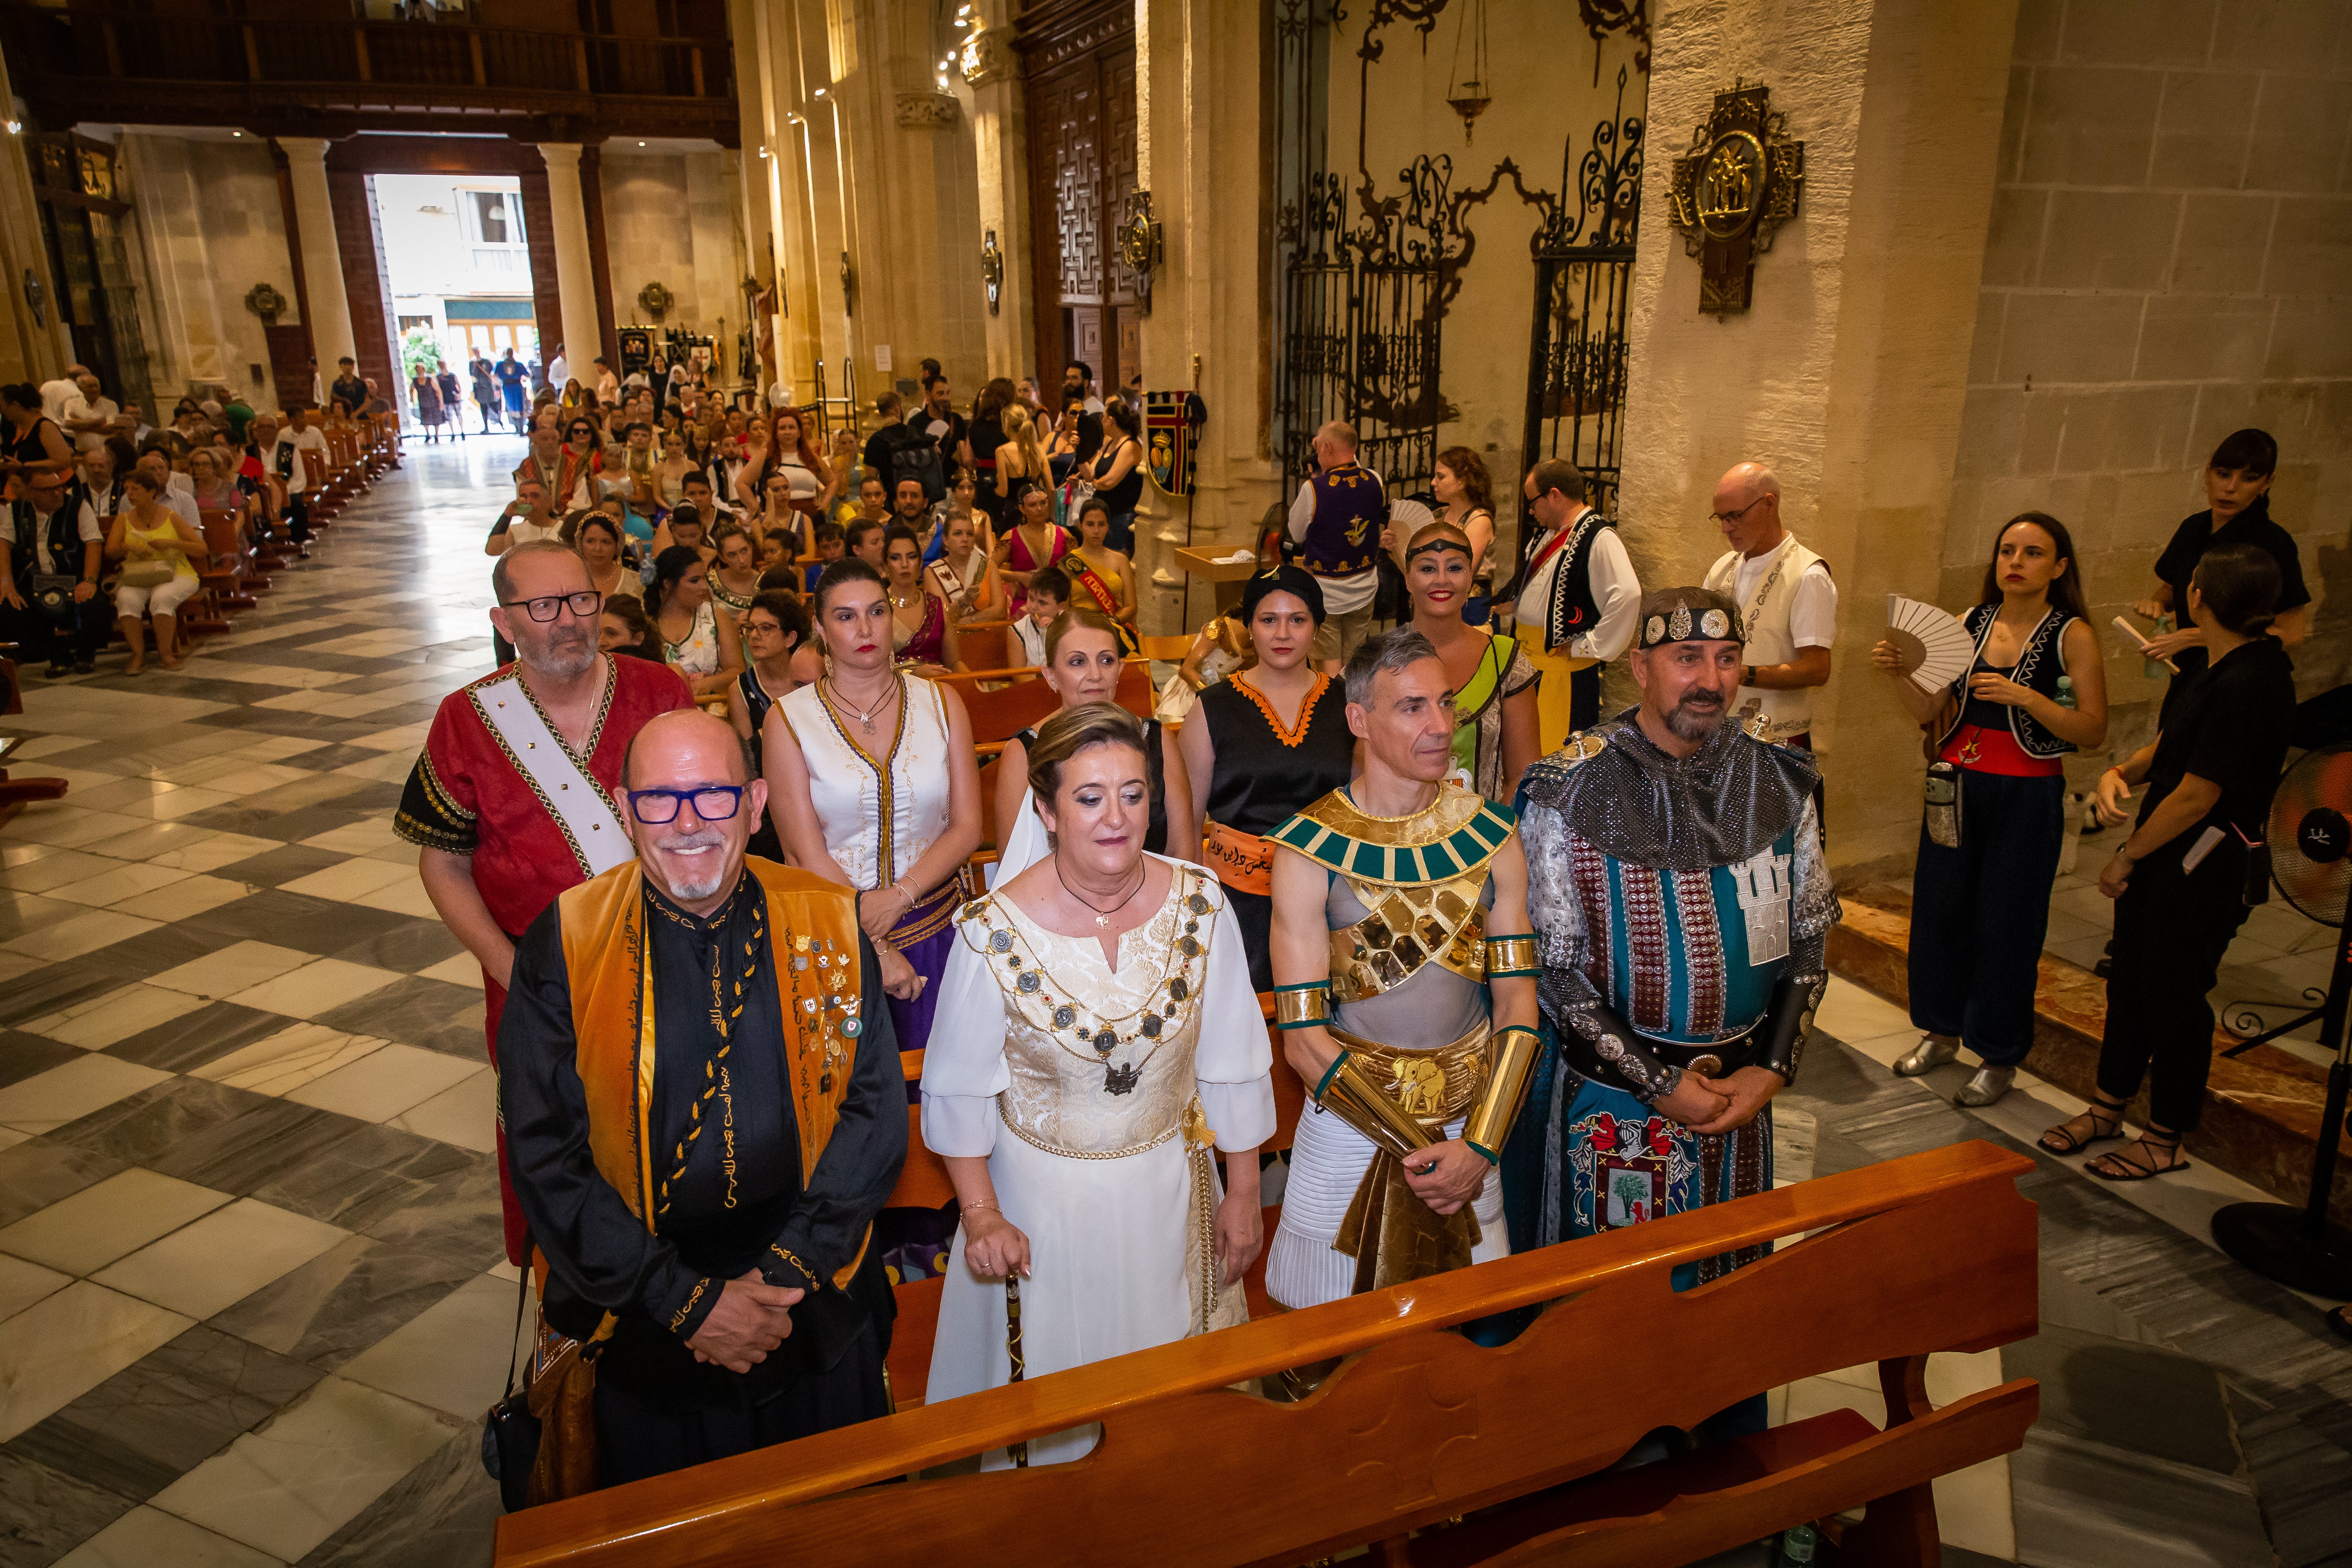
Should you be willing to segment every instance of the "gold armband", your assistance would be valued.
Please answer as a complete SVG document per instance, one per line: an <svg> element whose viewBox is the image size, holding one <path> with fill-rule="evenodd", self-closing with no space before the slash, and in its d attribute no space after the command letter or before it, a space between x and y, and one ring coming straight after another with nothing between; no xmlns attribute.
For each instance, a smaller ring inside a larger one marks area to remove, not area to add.
<svg viewBox="0 0 2352 1568"><path fill-rule="evenodd" d="M1493 1037L1493 1067L1486 1088L1465 1123L1462 1139L1495 1164L1499 1164L1500 1151L1524 1103L1529 1080L1540 1048L1540 1039L1533 1030L1514 1025L1497 1031Z"/></svg>
<svg viewBox="0 0 2352 1568"><path fill-rule="evenodd" d="M1331 1067L1318 1090L1318 1103L1379 1147L1401 1159L1437 1141L1417 1120L1381 1090L1352 1055L1343 1052Z"/></svg>
<svg viewBox="0 0 2352 1568"><path fill-rule="evenodd" d="M1325 1025L1328 1017L1328 981L1319 981L1315 983L1276 987L1273 993L1276 1027L1282 1031Z"/></svg>
<svg viewBox="0 0 2352 1568"><path fill-rule="evenodd" d="M1485 942L1486 978L1534 976L1539 972L1536 938L1531 934L1487 936Z"/></svg>

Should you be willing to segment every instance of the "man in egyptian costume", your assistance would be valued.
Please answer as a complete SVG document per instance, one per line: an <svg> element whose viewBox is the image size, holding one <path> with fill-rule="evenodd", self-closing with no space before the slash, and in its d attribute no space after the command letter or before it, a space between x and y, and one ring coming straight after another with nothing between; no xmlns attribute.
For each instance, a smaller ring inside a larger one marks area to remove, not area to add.
<svg viewBox="0 0 2352 1568"><path fill-rule="evenodd" d="M1817 777L1810 753L1769 743L1728 717L1745 658L1738 608L1725 595L1683 587L1645 595L1633 669L1643 700L1530 767L1520 788L1518 818L1528 865L1528 907L1537 933L1546 1047L1503 1163L1512 1246L1536 1247L1763 1191L1772 1184L1771 1098L1794 1079L1811 1017L1825 983L1825 935L1841 912L1822 854L1812 794ZM1760 1247L1681 1267L1675 1289L1716 1278L1763 1254Z"/></svg>
<svg viewBox="0 0 2352 1568"><path fill-rule="evenodd" d="M1274 1299L1296 1309L1403 1282L1507 1254L1499 1184L1493 1174L1538 1050L1534 945L1525 910L1525 868L1510 811L1448 782L1454 715L1444 667L1425 637L1404 627L1367 639L1348 660L1348 722L1364 745L1356 776L1276 829L1273 883L1275 1005L1287 1058L1315 1094L1297 1132L1280 1224L1269 1251L1266 1287Z"/></svg>
<svg viewBox="0 0 2352 1568"><path fill-rule="evenodd" d="M766 796L725 722L691 710L651 720L632 743L614 797L638 856L561 894L519 943L500 1036L500 1101L515 1186L541 1279L544 1332L580 1342L593 1361L596 1485L615 1485L889 1413L883 1367L894 1304L869 1233L903 1163L908 1129L903 1079L872 949L860 931L849 889L743 853Z"/></svg>

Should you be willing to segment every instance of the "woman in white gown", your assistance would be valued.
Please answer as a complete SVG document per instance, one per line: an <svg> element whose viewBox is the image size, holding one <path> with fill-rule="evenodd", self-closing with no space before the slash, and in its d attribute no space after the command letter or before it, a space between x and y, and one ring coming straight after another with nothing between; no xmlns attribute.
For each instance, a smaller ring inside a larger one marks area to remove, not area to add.
<svg viewBox="0 0 2352 1568"><path fill-rule="evenodd" d="M1097 702L1049 717L1030 751L1030 777L1053 847L1045 858L961 910L922 1074L922 1136L946 1163L961 1204L961 1227L948 1266L926 1399L931 1404L1009 1382L1005 1279L1019 1274L1025 1376L1038 1376L1244 1321L1242 1277L1263 1246L1256 1151L1276 1131L1270 1050L1235 925L1213 876L1141 849L1149 806L1141 723L1121 708ZM1088 1451L1099 1430L1091 1426L1030 1441L1030 1463L1065 1462ZM1211 1145L1228 1153L1229 1188L1220 1194ZM1001 1448L985 1457L983 1468L1010 1463Z"/></svg>

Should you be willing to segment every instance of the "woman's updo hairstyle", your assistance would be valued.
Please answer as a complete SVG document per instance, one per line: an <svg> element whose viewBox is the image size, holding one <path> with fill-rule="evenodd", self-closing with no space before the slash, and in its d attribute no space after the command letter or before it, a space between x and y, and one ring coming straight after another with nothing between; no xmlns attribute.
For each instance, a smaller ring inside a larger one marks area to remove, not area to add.
<svg viewBox="0 0 2352 1568"><path fill-rule="evenodd" d="M686 574L705 564L702 556L693 546L673 545L660 552L654 561L654 575L646 599L649 613L659 614L670 595Z"/></svg>
<svg viewBox="0 0 2352 1568"><path fill-rule="evenodd" d="M1095 702L1055 711L1038 727L1034 740L1027 746L1028 781L1034 801L1042 805L1056 799L1063 766L1084 752L1099 745L1123 745L1146 757L1145 736L1140 719L1115 703Z"/></svg>
<svg viewBox="0 0 2352 1568"><path fill-rule="evenodd" d="M2268 552L2249 544L2228 544L2210 549L2195 567L2190 583L2210 612L2224 629L2236 636L2248 637L2267 633L2273 619L2275 605L2281 590L2281 576L2276 562Z"/></svg>
<svg viewBox="0 0 2352 1568"><path fill-rule="evenodd" d="M879 572L861 558L852 555L845 555L827 565L817 580L814 596L816 612L821 616L833 592L841 586L862 583L887 590L887 584Z"/></svg>
<svg viewBox="0 0 2352 1568"><path fill-rule="evenodd" d="M1097 610L1073 607L1065 609L1048 627L1045 637L1046 662L1051 665L1057 658L1061 645L1071 633L1082 629L1098 631L1110 638L1115 651L1122 647L1118 629L1110 619Z"/></svg>

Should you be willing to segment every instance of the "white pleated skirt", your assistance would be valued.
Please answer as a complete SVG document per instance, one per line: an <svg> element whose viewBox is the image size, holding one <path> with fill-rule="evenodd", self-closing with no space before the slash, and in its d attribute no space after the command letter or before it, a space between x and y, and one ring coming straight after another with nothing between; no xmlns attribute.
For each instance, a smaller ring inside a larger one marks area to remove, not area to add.
<svg viewBox="0 0 2352 1568"><path fill-rule="evenodd" d="M1279 1223L1269 1246L1265 1279L1268 1295L1294 1310L1343 1299L1352 1293L1358 1260L1331 1247L1377 1147L1336 1114L1318 1110L1310 1102L1297 1122ZM1472 1206L1481 1226L1482 1239L1472 1248L1473 1264L1509 1256L1499 1174L1491 1171ZM1459 1137L1465 1117L1448 1125L1449 1137Z"/></svg>

